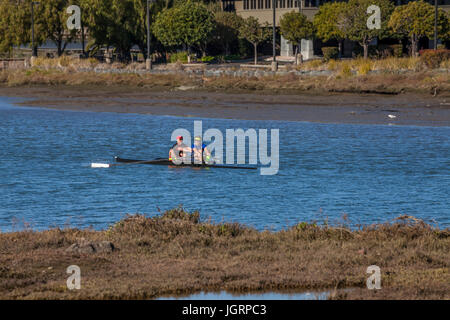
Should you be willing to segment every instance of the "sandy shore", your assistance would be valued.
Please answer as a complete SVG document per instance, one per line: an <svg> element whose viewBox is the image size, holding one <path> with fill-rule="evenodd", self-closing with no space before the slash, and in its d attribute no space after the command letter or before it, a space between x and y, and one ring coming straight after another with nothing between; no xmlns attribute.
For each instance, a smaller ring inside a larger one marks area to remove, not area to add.
<svg viewBox="0 0 450 320"><path fill-rule="evenodd" d="M180 116L185 117L219 118L253 120L280 120L328 123L381 124L432 126L450 126L450 101L449 97L414 94L400 94L396 95L329 93L319 95L307 94L272 94L265 92L238 93L191 90L187 87L164 90L152 90L141 88L120 86L112 87L42 86L22 87L0 87L0 96L28 98L18 104L23 106L42 107L64 110L129 113Z"/></svg>

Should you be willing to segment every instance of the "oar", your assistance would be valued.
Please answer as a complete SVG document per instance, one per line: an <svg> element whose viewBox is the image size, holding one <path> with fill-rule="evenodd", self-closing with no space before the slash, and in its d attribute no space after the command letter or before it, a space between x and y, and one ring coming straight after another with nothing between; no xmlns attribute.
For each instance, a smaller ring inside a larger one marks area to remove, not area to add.
<svg viewBox="0 0 450 320"><path fill-rule="evenodd" d="M91 163L91 168L108 168L116 166L128 165L133 164L142 164L153 163L158 162L158 160L146 160L144 161L129 162L123 163L108 164L104 163ZM163 159L159 161L166 161L167 160Z"/></svg>

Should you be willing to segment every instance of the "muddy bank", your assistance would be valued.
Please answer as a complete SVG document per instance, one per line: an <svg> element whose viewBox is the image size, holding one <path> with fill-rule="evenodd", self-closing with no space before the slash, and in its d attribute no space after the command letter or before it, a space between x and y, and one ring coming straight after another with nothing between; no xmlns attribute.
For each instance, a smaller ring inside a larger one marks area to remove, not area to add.
<svg viewBox="0 0 450 320"><path fill-rule="evenodd" d="M151 299L163 296L184 295L202 292L226 291L236 293L294 291L331 291L333 299L450 299L450 263L448 255L450 243L450 229L439 230L411 217L403 217L388 224L366 227L359 230L351 230L346 227L344 218L341 225L333 227L312 223L301 223L279 232L259 231L234 223L215 224L201 221L198 213L189 213L177 208L152 218L139 215L128 217L103 231L69 229L53 229L39 232L27 231L0 234L0 299ZM367 290L367 267L371 265L378 265L381 271L381 290ZM77 265L81 271L81 289L72 291L67 288L67 267Z"/></svg>
<svg viewBox="0 0 450 320"><path fill-rule="evenodd" d="M180 86L168 89L156 88L142 88L122 86L103 87L99 86L60 86L0 87L0 96L23 97L28 99L18 105L66 110L130 113L192 117L255 120L270 120L301 121L329 123L378 124L432 126L450 126L450 98L442 95L435 96L413 93L388 94L322 93L274 93L270 91L252 92L222 92L218 90L203 90L190 86Z"/></svg>

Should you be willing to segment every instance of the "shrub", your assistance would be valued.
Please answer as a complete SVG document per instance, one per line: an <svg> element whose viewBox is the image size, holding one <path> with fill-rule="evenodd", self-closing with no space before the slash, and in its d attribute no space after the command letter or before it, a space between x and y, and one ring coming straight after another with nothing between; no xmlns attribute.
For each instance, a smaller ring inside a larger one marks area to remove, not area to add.
<svg viewBox="0 0 450 320"><path fill-rule="evenodd" d="M403 45L399 44L394 44L389 46L392 50L392 56L394 57L401 58L403 55Z"/></svg>
<svg viewBox="0 0 450 320"><path fill-rule="evenodd" d="M420 68L419 58L413 57L406 57L402 58L390 57L391 58L382 59L374 61L374 66L372 70L392 71L405 70L419 70Z"/></svg>
<svg viewBox="0 0 450 320"><path fill-rule="evenodd" d="M188 57L187 59L188 54L186 51L182 51L180 52L174 53L170 55L170 62L173 63L181 62L183 63L187 63L188 59Z"/></svg>
<svg viewBox="0 0 450 320"><path fill-rule="evenodd" d="M205 63L209 63L215 60L215 57L211 56L205 56L201 58L200 61Z"/></svg>
<svg viewBox="0 0 450 320"><path fill-rule="evenodd" d="M371 70L371 66L370 62L364 62L366 63L361 63L358 68L358 75L364 75L368 74Z"/></svg>
<svg viewBox="0 0 450 320"><path fill-rule="evenodd" d="M315 60L310 60L303 63L297 66L297 69L300 70L323 70L326 65L324 65L323 60L319 59L313 59Z"/></svg>
<svg viewBox="0 0 450 320"><path fill-rule="evenodd" d="M444 69L450 69L450 59L448 59L443 61L442 62L440 66L440 67Z"/></svg>
<svg viewBox="0 0 450 320"><path fill-rule="evenodd" d="M238 60L242 59L241 56L237 55L227 55L223 58L226 60Z"/></svg>
<svg viewBox="0 0 450 320"><path fill-rule="evenodd" d="M334 59L338 58L339 54L339 50L338 47L323 47L322 50L324 58L325 61L329 61L330 59Z"/></svg>
<svg viewBox="0 0 450 320"><path fill-rule="evenodd" d="M347 77L352 76L352 71L351 66L347 63L343 63L341 69L339 73L339 76L343 77Z"/></svg>
<svg viewBox="0 0 450 320"><path fill-rule="evenodd" d="M331 59L328 61L327 68L329 71L333 71L337 70L338 65L336 61L337 60Z"/></svg>
<svg viewBox="0 0 450 320"><path fill-rule="evenodd" d="M441 63L445 61L450 59L450 50L444 49L436 50L428 49L426 50L420 50L419 52L420 56L420 60L422 64L431 69L438 68L440 67Z"/></svg>
<svg viewBox="0 0 450 320"><path fill-rule="evenodd" d="M62 67L68 67L72 63L74 59L66 55L62 55L62 56L58 58L58 65Z"/></svg>

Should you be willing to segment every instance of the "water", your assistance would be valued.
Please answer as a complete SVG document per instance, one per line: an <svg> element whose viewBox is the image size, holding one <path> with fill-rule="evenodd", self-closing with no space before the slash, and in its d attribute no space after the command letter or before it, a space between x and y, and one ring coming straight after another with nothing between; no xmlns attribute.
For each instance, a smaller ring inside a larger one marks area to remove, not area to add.
<svg viewBox="0 0 450 320"><path fill-rule="evenodd" d="M202 292L194 294L188 296L174 297L161 297L156 300L259 300L257 301L264 300L326 300L330 294L330 292L313 292L291 293L281 293L275 292L259 293L239 294L235 294L229 293L225 291L219 292Z"/></svg>
<svg viewBox="0 0 450 320"><path fill-rule="evenodd" d="M128 213L158 214L158 209L170 209L182 204L189 210L199 209L204 219L210 217L215 221L234 221L253 226L259 229L270 228L277 230L301 221L337 221L346 213L352 224L383 222L403 214L407 214L438 223L440 227L448 227L450 223L450 174L450 127L430 127L330 124L271 121L247 121L212 119L203 119L203 129L250 128L280 128L280 172L274 176L261 176L258 172L218 169L200 170L138 165L131 165L107 169L91 169L90 162L111 162L114 155L131 158L150 159L167 156L172 131L176 128L193 129L193 118L183 118L128 114L76 112L14 107L11 100L2 98L0 102L0 231L10 231L28 224L37 230L53 226L91 227L102 229L124 217Z"/></svg>

